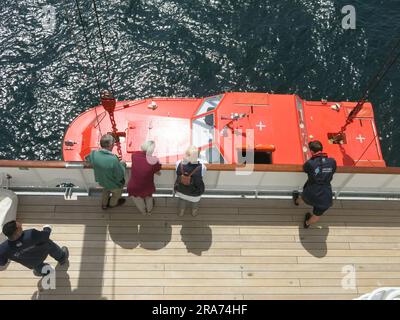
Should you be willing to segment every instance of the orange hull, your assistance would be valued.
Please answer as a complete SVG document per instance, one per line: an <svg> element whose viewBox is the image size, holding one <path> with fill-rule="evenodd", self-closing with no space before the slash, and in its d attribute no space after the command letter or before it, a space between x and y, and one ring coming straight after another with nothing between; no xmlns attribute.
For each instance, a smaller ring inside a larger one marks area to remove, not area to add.
<svg viewBox="0 0 400 320"><path fill-rule="evenodd" d="M159 157L163 163L172 163L181 158L186 148L191 144L197 145L208 162L233 164L252 159L257 163L290 164L303 164L310 156L307 145L310 140L320 140L324 146L324 151L335 158L339 166L368 166L385 167L375 123L372 105L367 102L355 120L346 128L344 144L333 144L329 139L329 134L337 133L345 122L349 113L357 103L351 102L327 102L305 101L294 95L287 95L256 93L227 93L203 99L177 98L157 98L134 101L117 102L114 115L118 131L122 133L121 141L122 159L129 162L133 151L138 150L145 140L154 140L156 144L155 155ZM81 114L71 123L65 135L63 146L63 157L65 161L81 161L93 150L98 149L101 135L112 131L112 125L108 114L101 105Z"/></svg>

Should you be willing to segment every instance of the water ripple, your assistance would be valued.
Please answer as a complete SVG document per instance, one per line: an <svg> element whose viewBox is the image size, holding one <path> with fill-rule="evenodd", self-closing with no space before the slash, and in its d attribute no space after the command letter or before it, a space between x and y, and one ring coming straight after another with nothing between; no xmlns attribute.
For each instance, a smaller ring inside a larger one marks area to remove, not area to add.
<svg viewBox="0 0 400 320"><path fill-rule="evenodd" d="M341 26L341 9L346 1L320 0L245 0L241 1L227 0L157 0L127 1L117 0L103 1L97 0L115 90L119 99L135 99L153 96L204 96L226 91L259 91L283 93L296 93L307 99L357 100L371 77L375 74L387 51L387 46L400 20L400 6L397 0L353 1L357 11L357 30L343 30ZM80 113L97 102L97 88L85 47L84 38L72 1L65 2L38 0L20 1L2 0L0 27L0 158L17 159L59 159L61 155L61 139L68 124ZM400 165L400 111L400 71L398 65L371 98L374 104L385 157L391 165ZM102 88L107 86L107 74L90 1L80 0L84 19L88 24L90 47L99 74ZM47 19L42 8L48 5L55 6L56 22L54 28L45 28Z"/></svg>

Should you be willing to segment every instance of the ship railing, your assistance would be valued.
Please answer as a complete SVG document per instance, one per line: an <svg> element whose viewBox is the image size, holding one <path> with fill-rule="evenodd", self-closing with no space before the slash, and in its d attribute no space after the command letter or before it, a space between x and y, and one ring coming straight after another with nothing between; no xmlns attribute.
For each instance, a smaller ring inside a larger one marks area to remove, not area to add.
<svg viewBox="0 0 400 320"><path fill-rule="evenodd" d="M72 200L79 196L86 196L96 194L101 190L94 178L93 170L89 164L85 162L43 161L8 160L0 160L0 185L21 194L46 195L58 195L63 194L66 199ZM206 190L205 197L213 197L289 199L293 190L301 190L307 178L300 165L253 165L249 171L246 167L234 165L207 164L207 173L205 177ZM339 167L332 181L332 187L336 199L385 200L400 200L400 168L394 167ZM162 165L162 176L155 176L155 181L157 188L156 196L174 197L172 186L175 180L175 167L171 165ZM126 182L130 174L130 163L126 173Z"/></svg>

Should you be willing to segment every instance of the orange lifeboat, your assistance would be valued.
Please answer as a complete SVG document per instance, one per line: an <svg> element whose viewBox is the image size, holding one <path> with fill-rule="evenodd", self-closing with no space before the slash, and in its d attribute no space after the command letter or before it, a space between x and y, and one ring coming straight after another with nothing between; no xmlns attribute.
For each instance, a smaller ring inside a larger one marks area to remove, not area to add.
<svg viewBox="0 0 400 320"><path fill-rule="evenodd" d="M349 114L357 104L355 102L306 101L295 95L231 92L205 98L156 98L131 101L116 101L104 100L102 104L84 112L71 123L65 134L63 144L63 157L65 161L81 161L93 150L99 148L99 142L102 134L113 133L118 136L120 150L114 149L115 154L120 152L123 160L130 162L132 152L137 151L145 140L154 140L156 144L155 155L164 163L174 163L183 156L185 149L190 145L196 145L201 151L201 156L210 163L220 163L233 164L243 162L243 156L253 152L254 163L293 164L303 164L310 156L307 143L312 140L320 140L324 146L324 152L335 158L339 166L372 166L385 167L375 123L373 109L371 103L365 103L362 110L349 125L339 140L333 139L345 122Z"/></svg>

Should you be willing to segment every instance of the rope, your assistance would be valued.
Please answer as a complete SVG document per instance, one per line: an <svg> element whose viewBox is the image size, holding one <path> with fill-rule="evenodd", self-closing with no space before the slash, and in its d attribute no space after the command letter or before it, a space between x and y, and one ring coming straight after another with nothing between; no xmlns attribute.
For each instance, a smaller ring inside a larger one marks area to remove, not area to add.
<svg viewBox="0 0 400 320"><path fill-rule="evenodd" d="M113 87L112 82L108 58L106 52L105 47L102 30L101 31L101 26L97 8L96 0L92 0L94 11L96 17L96 21L100 39L105 63L106 63L106 67L109 83L110 88L113 96L115 96ZM110 121L112 126L112 130L116 139L117 152L119 156L120 159L122 159L122 153L121 144L119 139L117 136L117 128L114 116L114 112L112 110L111 112L107 112L109 113Z"/></svg>
<svg viewBox="0 0 400 320"><path fill-rule="evenodd" d="M91 52L87 32L83 18L81 12L79 4L79 0L74 0L76 5L76 8L80 22L84 36L86 45L86 48L90 63L91 63L97 86L99 95L100 97L101 91L101 87L99 78L94 62Z"/></svg>
<svg viewBox="0 0 400 320"><path fill-rule="evenodd" d="M99 77L97 72L91 52L90 48L89 41L85 25L81 12L79 4L79 0L75 0L76 9L78 14L79 19L81 24L85 40L86 45L86 49L89 59L90 63L91 63L98 91L99 97L101 96L101 89ZM96 116L97 126L99 128L100 136L102 136L102 132L101 130L100 123L97 111L97 107L95 107L95 112Z"/></svg>
<svg viewBox="0 0 400 320"><path fill-rule="evenodd" d="M101 27L99 19L98 11L97 9L96 0L92 0L94 11L96 17L96 21L99 34L102 47L102 50L104 58L106 65L106 69L107 71L110 88L113 95L114 96L115 96L114 91L112 84L111 73L110 74L109 62L106 53L105 48L102 31L101 32Z"/></svg>
<svg viewBox="0 0 400 320"><path fill-rule="evenodd" d="M398 41L389 54L387 59L379 71L372 79L369 83L365 92L362 98L358 102L354 109L350 112L348 116L345 124L337 135L338 138L346 129L349 124L353 122L354 119L359 112L362 108L366 101L369 97L370 93L375 90L391 68L400 57L400 56L400 37ZM399 50L399 51L396 55L396 50Z"/></svg>
<svg viewBox="0 0 400 320"><path fill-rule="evenodd" d="M78 14L82 27L85 38L86 44L86 48L88 52L89 59L92 65L94 74L95 75L100 99L102 98L102 93L98 73L97 73L91 52L88 38L87 33L81 12L78 0L75 0L76 5ZM96 21L102 48L102 52L105 60L109 84L113 97L114 95L114 88L113 88L108 58L107 57L99 18L97 7L96 0L92 0L94 11L96 17ZM117 128L114 116L113 110L107 110L109 115L113 133L116 139L117 151L120 159L122 159L122 153L121 144L117 136ZM99 125L99 121L97 112L97 108L95 108L96 117L97 121L97 125L99 128L101 136L102 135L101 130Z"/></svg>
<svg viewBox="0 0 400 320"><path fill-rule="evenodd" d="M349 114L345 124L341 129L341 131L335 137L341 137L344 132L349 124L353 122L354 119L362 108L364 104L368 98L371 92L375 90L388 72L400 57L400 38L396 44L392 49L388 55L388 57L381 68L375 76L369 82L366 90L363 96L359 101L356 106ZM358 162L359 162L370 147L377 137L378 133L375 134L375 135L356 162L355 162L353 166L356 166ZM399 52L396 53L397 49Z"/></svg>
<svg viewBox="0 0 400 320"><path fill-rule="evenodd" d="M375 135L364 151L359 158L354 164L353 166L356 166L357 164L361 159L369 148L373 142L374 142L378 135L378 133L375 134Z"/></svg>

